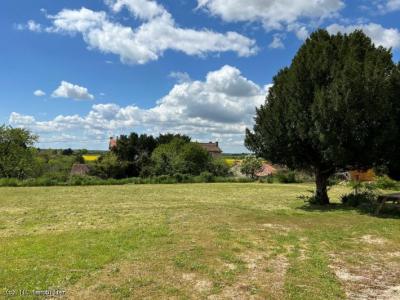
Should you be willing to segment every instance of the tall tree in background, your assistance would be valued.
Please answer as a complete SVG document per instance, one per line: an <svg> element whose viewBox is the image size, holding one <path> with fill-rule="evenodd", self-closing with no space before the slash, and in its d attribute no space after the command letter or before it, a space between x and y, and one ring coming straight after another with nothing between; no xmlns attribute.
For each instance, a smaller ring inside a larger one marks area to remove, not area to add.
<svg viewBox="0 0 400 300"><path fill-rule="evenodd" d="M154 164L154 172L158 175L173 175L177 173L196 175L198 175L202 172L209 171L212 160L212 158L209 153L196 143L190 142L186 139L182 139L181 137L177 136L168 143L166 144L162 144L156 148L152 155L152 160Z"/></svg>
<svg viewBox="0 0 400 300"><path fill-rule="evenodd" d="M190 143L190 137L178 134L169 134L161 135L156 138L151 135L142 134L140 135L134 132L126 136L127 135L122 135L118 138L116 147L112 151L120 162L125 162L117 166L123 167L126 177L135 177L141 175L145 176L150 174L151 157L153 152L158 146L168 144L175 139L183 142L181 143Z"/></svg>
<svg viewBox="0 0 400 300"><path fill-rule="evenodd" d="M177 139L181 140L185 143L189 143L191 139L188 136L179 134L173 134L169 133L165 134L161 134L156 138L150 135L143 134L139 135L133 131L129 136L123 135L119 136L117 143L117 147L113 151L117 156L119 160L132 162L139 159L143 156L151 156L152 152L160 145L169 143L173 140Z"/></svg>
<svg viewBox="0 0 400 300"><path fill-rule="evenodd" d="M257 109L254 130L246 132L246 146L258 155L275 163L284 164L293 169L313 170L316 177L316 201L321 204L329 204L327 186L329 177L339 169L362 169L384 163L396 137L396 122L394 115L395 104L390 94L392 75L396 67L392 60L391 51L374 45L364 33L357 31L349 35L330 35L326 30L319 30L311 35L297 53L290 66L280 71L274 78L272 87L264 105Z"/></svg>
<svg viewBox="0 0 400 300"><path fill-rule="evenodd" d="M156 138L158 145L167 144L171 142L172 140L176 139L180 139L187 143L191 142L191 138L189 136L181 134L165 133L167 134L161 134Z"/></svg>
<svg viewBox="0 0 400 300"><path fill-rule="evenodd" d="M31 132L25 129L7 127L5 126L0 126L0 177L24 179L29 176L33 172L34 162L34 150L32 147L37 139L37 137L31 134Z"/></svg>
<svg viewBox="0 0 400 300"><path fill-rule="evenodd" d="M118 139L117 143L117 147L113 150L119 159L123 161L130 161L132 162L137 160L141 155L145 154L150 155L157 146L157 140L153 136L149 135L143 134L139 136L138 134L133 132L129 136L121 135Z"/></svg>

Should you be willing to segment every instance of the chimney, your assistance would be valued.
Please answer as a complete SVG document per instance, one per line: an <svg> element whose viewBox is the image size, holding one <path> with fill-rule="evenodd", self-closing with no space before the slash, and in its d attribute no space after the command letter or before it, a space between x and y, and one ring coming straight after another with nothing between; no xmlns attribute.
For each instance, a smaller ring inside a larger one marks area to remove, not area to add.
<svg viewBox="0 0 400 300"><path fill-rule="evenodd" d="M216 143L215 143L218 148L219 144L217 140Z"/></svg>

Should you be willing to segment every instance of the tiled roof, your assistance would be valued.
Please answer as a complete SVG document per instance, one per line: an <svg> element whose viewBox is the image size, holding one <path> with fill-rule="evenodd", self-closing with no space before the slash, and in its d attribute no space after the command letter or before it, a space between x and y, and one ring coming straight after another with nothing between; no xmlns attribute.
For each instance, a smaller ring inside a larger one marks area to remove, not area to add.
<svg viewBox="0 0 400 300"><path fill-rule="evenodd" d="M111 136L109 143L109 148L110 150L116 147L117 147L117 139L116 139L112 137Z"/></svg>
<svg viewBox="0 0 400 300"><path fill-rule="evenodd" d="M74 164L72 167L71 171L71 175L86 175L88 174L90 170L88 166L84 164Z"/></svg>
<svg viewBox="0 0 400 300"><path fill-rule="evenodd" d="M222 151L219 147L218 143L214 143L210 142L208 143L199 143L199 145L205 149L205 150L209 152L222 153Z"/></svg>
<svg viewBox="0 0 400 300"><path fill-rule="evenodd" d="M268 176L273 174L277 171L272 165L264 163L261 170L255 176L262 177Z"/></svg>

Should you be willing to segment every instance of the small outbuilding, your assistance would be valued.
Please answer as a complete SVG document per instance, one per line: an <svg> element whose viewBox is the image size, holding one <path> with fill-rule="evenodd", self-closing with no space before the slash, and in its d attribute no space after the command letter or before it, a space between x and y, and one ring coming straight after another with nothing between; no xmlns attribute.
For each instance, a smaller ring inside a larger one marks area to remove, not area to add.
<svg viewBox="0 0 400 300"><path fill-rule="evenodd" d="M200 146L204 149L213 157L219 157L221 156L223 151L220 149L219 144L218 142L212 143L214 142L210 142L208 143L199 143Z"/></svg>
<svg viewBox="0 0 400 300"><path fill-rule="evenodd" d="M84 176L89 174L90 170L88 165L84 164L74 164L72 167L71 172L70 174L74 176Z"/></svg>

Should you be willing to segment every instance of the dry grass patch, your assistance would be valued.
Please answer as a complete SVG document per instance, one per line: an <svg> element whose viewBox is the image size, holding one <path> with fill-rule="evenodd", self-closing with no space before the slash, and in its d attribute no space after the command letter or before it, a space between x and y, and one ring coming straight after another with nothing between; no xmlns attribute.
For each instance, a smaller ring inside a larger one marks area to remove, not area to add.
<svg viewBox="0 0 400 300"><path fill-rule="evenodd" d="M389 253L384 252L377 254L364 254L369 257L370 263L366 264L360 264L350 263L336 255L332 255L332 263L330 266L338 278L342 283L347 296L350 299L380 299L385 300L400 299L400 262L391 259L392 255Z"/></svg>

